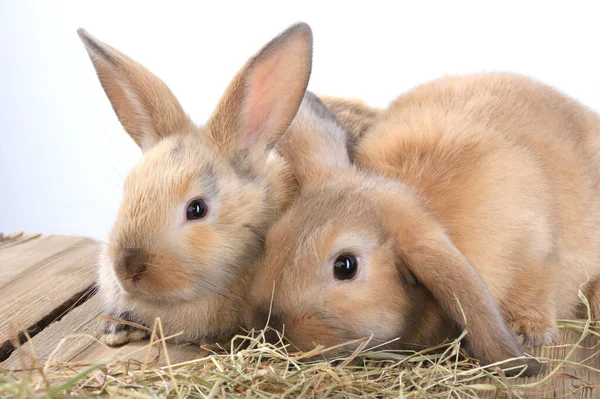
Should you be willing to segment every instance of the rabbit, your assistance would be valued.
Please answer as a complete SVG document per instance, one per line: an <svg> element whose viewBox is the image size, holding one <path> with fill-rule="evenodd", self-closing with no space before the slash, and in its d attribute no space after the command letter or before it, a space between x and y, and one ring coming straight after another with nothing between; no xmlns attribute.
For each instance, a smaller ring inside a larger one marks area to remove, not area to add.
<svg viewBox="0 0 600 399"><path fill-rule="evenodd" d="M524 375L538 374L543 366L532 358L512 359L523 356L527 347L554 343L558 336L557 319L573 317L583 310L577 295L581 284L590 302L593 318L599 315L600 240L600 117L583 105L539 81L512 73L483 73L442 78L415 88L396 99L367 131L354 150L353 164L347 151L348 133L313 95L311 113L303 107L277 145L300 185L299 195L267 233L264 255L257 264L244 317L248 328L274 327L299 350L312 350L316 344L341 347L329 355L356 349L357 344L343 346L347 341L372 336L370 345L390 349L432 346L467 329L466 350L485 365L507 360L507 366L527 366ZM329 115L327 125L312 117L319 113ZM272 330L266 339L278 339Z"/></svg>
<svg viewBox="0 0 600 399"><path fill-rule="evenodd" d="M349 133L349 138L354 143L359 141L382 113L381 109L367 105L363 100L320 95L319 99L336 118Z"/></svg>
<svg viewBox="0 0 600 399"><path fill-rule="evenodd" d="M225 339L241 325L241 308L248 285L254 259L261 253L266 230L291 201L297 190L297 184L287 164L272 146L291 122L304 96L312 66L312 32L306 23L298 23L280 34L249 60L232 81L206 125L198 126L192 122L166 84L140 64L81 29L78 33L91 59L100 81L124 129L143 151L143 158L128 175L124 184L124 196L116 221L100 254L98 273L98 285L106 313L111 317L151 327L156 317L160 317L167 335L183 332L175 341L213 341ZM349 130L358 137L381 112L359 100L328 97L324 100L336 109ZM132 325L109 321L103 325L102 338L107 345L116 346L146 338L149 333Z"/></svg>

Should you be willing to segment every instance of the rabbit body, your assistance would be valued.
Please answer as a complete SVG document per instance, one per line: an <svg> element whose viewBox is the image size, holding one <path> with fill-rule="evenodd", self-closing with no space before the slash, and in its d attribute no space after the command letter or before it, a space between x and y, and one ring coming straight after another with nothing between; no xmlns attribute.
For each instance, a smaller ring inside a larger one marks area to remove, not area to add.
<svg viewBox="0 0 600 399"><path fill-rule="evenodd" d="M494 299L515 331L540 343L550 343L556 335L556 319L574 317L579 303L577 292L588 274L593 281L598 278L600 267L600 119L597 114L546 85L521 76L508 74L484 74L443 79L421 87L395 101L358 147L355 162L361 166L400 180L416 190L443 226L456 246L477 269L487 284ZM595 317L600 309L596 306L592 308Z"/></svg>
<svg viewBox="0 0 600 399"><path fill-rule="evenodd" d="M583 309L577 295L580 285L589 299L593 317L599 314L597 285L600 281L600 119L596 113L546 85L519 75L496 73L443 78L416 88L394 100L354 148L354 166L350 163L345 142L348 133L339 125L319 126L309 114L300 112L278 145L300 184L300 194L267 235L265 256L257 270L251 293L252 312L245 317L249 326L260 327L267 318L274 327L283 327L288 338L302 350L318 344L333 345L372 335L371 343L393 347L432 345L467 328L467 350L487 364L524 355L522 345L553 343L558 334L556 319L576 316ZM540 371L537 362L524 360L529 374Z"/></svg>

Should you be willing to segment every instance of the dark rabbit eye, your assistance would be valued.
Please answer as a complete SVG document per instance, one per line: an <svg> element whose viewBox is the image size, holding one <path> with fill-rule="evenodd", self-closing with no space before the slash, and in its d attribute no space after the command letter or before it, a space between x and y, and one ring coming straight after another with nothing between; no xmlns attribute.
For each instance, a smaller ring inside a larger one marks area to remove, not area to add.
<svg viewBox="0 0 600 399"><path fill-rule="evenodd" d="M207 204L201 199L195 199L190 202L187 207L186 212L186 216L187 220L195 220L200 219L206 216L208 209Z"/></svg>
<svg viewBox="0 0 600 399"><path fill-rule="evenodd" d="M345 280L353 278L356 274L358 265L358 262L355 256L350 254L342 254L335 259L334 266L334 275L336 279L341 280Z"/></svg>

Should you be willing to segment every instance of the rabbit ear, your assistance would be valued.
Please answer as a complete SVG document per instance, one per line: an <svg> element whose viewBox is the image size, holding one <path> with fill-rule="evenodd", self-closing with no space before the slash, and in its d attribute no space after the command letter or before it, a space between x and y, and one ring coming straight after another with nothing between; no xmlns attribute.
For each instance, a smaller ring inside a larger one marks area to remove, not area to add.
<svg viewBox="0 0 600 399"><path fill-rule="evenodd" d="M321 183L331 175L342 169L349 168L351 164L350 157L350 150L353 146L352 137L341 125L330 110L313 93L307 92L300 108L292 124L277 145L281 153L288 162L297 181L302 186Z"/></svg>
<svg viewBox="0 0 600 399"><path fill-rule="evenodd" d="M300 23L289 28L274 39L258 52L234 78L219 103L208 124L210 134L216 147L230 159L239 172L252 174L260 170L266 159L268 150L286 130L297 112L307 87L312 65L312 33L308 24Z"/></svg>
<svg viewBox="0 0 600 399"><path fill-rule="evenodd" d="M127 132L143 151L147 150L163 137L183 129L191 122L184 112L180 104L165 83L140 64L113 48L99 41L83 29L78 29L78 34L83 42L101 83L122 125Z"/></svg>
<svg viewBox="0 0 600 399"><path fill-rule="evenodd" d="M509 330L483 279L462 253L455 246L440 226L426 218L419 218L416 225L400 227L403 215L396 215L390 224L395 231L396 250L416 279L432 293L444 310L459 327L468 331L466 338L469 354L486 364L524 356L524 350L518 342L514 333ZM510 363L509 366L528 365L526 375L537 374L541 365L531 358Z"/></svg>

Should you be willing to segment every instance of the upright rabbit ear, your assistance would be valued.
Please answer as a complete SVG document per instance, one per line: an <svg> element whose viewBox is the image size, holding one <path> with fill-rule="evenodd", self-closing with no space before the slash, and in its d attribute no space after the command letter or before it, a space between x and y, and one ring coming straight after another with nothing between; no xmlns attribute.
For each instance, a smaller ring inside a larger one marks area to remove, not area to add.
<svg viewBox="0 0 600 399"><path fill-rule="evenodd" d="M509 330L483 279L477 271L454 245L450 239L438 224L426 217L414 218L413 225L397 222L407 216L396 215L391 217L394 222L389 224L394 233L398 255L414 275L418 281L426 287L438 301L444 310L456 323L459 327L468 331L466 338L468 353L485 364L489 364L524 356L524 350L518 342L514 333ZM542 365L532 358L526 358L502 365L503 367L528 365L524 375L536 375Z"/></svg>
<svg viewBox="0 0 600 399"><path fill-rule="evenodd" d="M332 174L351 166L350 153L353 146L353 140L351 134L345 130L332 113L313 93L307 92L300 108L293 122L286 133L277 144L280 151L289 164L295 177L301 186L305 186L313 184L320 184Z"/></svg>
<svg viewBox="0 0 600 399"><path fill-rule="evenodd" d="M143 151L147 150L163 137L182 130L192 124L178 101L165 83L140 64L113 48L101 42L82 29L78 29L78 33L96 70L99 79L122 125L126 131Z"/></svg>
<svg viewBox="0 0 600 399"><path fill-rule="evenodd" d="M208 123L210 134L217 149L230 158L236 169L242 173L251 175L261 171L267 156L267 151L285 131L297 112L307 87L312 65L312 31L306 23L299 23L289 28L270 42L252 58L248 62L233 79Z"/></svg>

